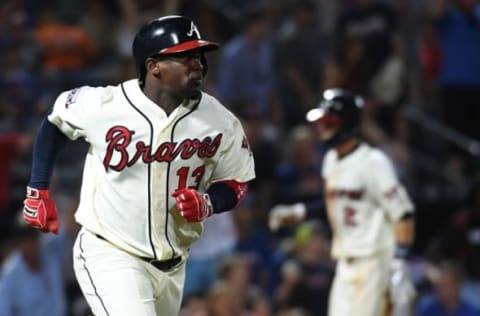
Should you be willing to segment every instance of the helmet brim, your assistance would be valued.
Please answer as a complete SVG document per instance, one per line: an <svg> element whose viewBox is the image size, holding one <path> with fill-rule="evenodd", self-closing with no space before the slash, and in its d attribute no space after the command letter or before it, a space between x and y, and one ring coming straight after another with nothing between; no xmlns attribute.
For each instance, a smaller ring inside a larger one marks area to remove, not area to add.
<svg viewBox="0 0 480 316"><path fill-rule="evenodd" d="M306 115L306 120L309 122L315 122L319 120L325 116L326 112L324 109L320 108L315 108L310 110L309 110Z"/></svg>
<svg viewBox="0 0 480 316"><path fill-rule="evenodd" d="M179 53L195 49L200 48L204 51L210 51L218 49L219 45L219 44L214 42L202 40L193 40L185 42L166 48L159 52L159 54L170 54Z"/></svg>
<svg viewBox="0 0 480 316"><path fill-rule="evenodd" d="M324 109L322 108L316 108L307 112L306 116L306 120L309 122L316 123L322 123L326 125L334 126L337 125L341 125L343 124L343 120L339 117L335 115L333 115Z"/></svg>

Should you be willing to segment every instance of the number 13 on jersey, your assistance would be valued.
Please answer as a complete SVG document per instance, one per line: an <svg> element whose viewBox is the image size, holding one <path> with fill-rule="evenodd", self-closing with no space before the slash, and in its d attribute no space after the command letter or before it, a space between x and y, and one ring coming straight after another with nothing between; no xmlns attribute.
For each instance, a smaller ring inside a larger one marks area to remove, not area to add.
<svg viewBox="0 0 480 316"><path fill-rule="evenodd" d="M176 173L178 177L178 185L176 189L177 190L181 189L186 188L189 181L190 177L193 178L194 184L187 187L198 190L200 184L205 173L205 165L201 165L201 166L194 168L189 167L187 166L179 168Z"/></svg>

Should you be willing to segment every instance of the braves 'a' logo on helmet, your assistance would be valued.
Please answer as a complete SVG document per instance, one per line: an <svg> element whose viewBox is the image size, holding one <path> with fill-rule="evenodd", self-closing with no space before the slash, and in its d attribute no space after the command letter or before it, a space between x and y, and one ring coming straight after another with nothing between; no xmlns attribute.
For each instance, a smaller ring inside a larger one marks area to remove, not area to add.
<svg viewBox="0 0 480 316"><path fill-rule="evenodd" d="M197 38L201 38L198 28L196 26L192 20L191 24L190 29L187 33L187 36L191 37L195 33Z"/></svg>

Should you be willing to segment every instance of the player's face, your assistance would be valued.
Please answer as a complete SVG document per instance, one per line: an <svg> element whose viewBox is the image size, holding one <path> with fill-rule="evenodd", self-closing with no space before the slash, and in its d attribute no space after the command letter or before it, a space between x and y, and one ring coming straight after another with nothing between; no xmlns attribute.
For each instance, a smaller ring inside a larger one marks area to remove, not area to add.
<svg viewBox="0 0 480 316"><path fill-rule="evenodd" d="M316 124L315 124L317 132L319 138L321 142L326 142L329 140L337 133L341 126L341 122L339 120L332 117L325 117L316 121Z"/></svg>
<svg viewBox="0 0 480 316"><path fill-rule="evenodd" d="M159 77L161 89L165 90L179 98L192 98L198 91L203 79L203 66L201 62L202 53L200 49L190 51L163 56L159 59L162 65L162 71Z"/></svg>

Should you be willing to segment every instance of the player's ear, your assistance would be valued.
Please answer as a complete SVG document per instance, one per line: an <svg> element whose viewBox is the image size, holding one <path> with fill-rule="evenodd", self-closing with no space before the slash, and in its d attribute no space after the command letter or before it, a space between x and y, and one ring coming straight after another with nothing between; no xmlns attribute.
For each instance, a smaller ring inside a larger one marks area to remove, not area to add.
<svg viewBox="0 0 480 316"><path fill-rule="evenodd" d="M158 64L159 63L158 60L157 60L153 58L147 58L145 62L145 64L147 71L148 72L152 73L154 76L158 76L160 73L160 68Z"/></svg>

